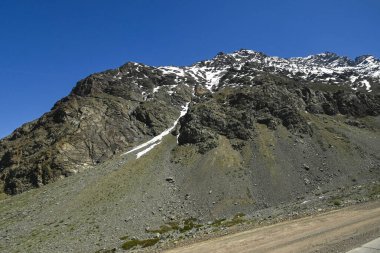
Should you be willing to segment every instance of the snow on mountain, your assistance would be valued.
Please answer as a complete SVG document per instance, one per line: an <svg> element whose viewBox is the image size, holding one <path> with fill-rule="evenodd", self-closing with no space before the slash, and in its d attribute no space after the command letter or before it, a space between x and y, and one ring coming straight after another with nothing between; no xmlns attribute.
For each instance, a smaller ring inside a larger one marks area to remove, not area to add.
<svg viewBox="0 0 380 253"><path fill-rule="evenodd" d="M167 66L158 68L165 75L174 75L177 82L182 82L186 83L192 79L198 83L203 84L208 90L213 91L217 90L221 86L231 86L242 85L231 82L231 78L238 77L249 81L262 72L267 72L282 75L297 80L303 80L318 83L324 83L334 85L346 85L357 91L358 87L371 93L373 84L379 86L380 82L380 60L368 55L358 57L354 60L328 52L304 57L284 58L269 56L262 53L250 50L240 50L229 54L220 53L210 60L199 62L191 66L179 67ZM234 75L227 78L226 74L232 71L233 69Z"/></svg>
<svg viewBox="0 0 380 253"><path fill-rule="evenodd" d="M187 102L182 108L180 115L174 122L171 127L167 129L158 135L144 143L143 143L132 149L122 154L122 155L126 155L128 154L142 149L145 148L145 149L137 153L136 156L137 159L147 153L151 150L156 146L160 144L162 139L172 131L176 126L181 118L187 113L189 106L190 102Z"/></svg>

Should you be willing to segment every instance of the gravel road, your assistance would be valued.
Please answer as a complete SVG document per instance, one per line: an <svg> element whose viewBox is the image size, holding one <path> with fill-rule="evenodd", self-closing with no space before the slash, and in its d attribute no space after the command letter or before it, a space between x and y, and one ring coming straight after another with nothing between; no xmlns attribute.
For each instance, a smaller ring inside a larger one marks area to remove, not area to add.
<svg viewBox="0 0 380 253"><path fill-rule="evenodd" d="M186 252L208 253L213 252L224 253L273 252L318 252L322 253L327 252L345 252L375 238L380 236L380 201L353 206L343 209L301 219L281 223L266 227L259 228L226 236L167 251L164 253L188 253Z"/></svg>

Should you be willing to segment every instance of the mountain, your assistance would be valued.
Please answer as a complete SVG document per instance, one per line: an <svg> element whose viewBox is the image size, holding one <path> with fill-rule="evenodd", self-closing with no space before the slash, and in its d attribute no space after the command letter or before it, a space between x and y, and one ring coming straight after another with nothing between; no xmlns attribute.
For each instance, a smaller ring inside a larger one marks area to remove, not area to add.
<svg viewBox="0 0 380 253"><path fill-rule="evenodd" d="M351 191L371 191L371 187L380 183L380 116L380 61L372 56L361 56L354 60L331 53L324 53L306 57L284 59L249 50L240 50L229 54L219 53L213 59L182 67L167 66L155 67L130 62L118 68L94 74L78 82L69 95L56 103L52 110L33 122L26 123L0 142L0 185L5 194L16 195L3 200L0 211L4 218L0 223L0 231L6 231L7 245L0 249L12 248L24 251L26 247L35 252L51 252L58 248L62 251L93 252L101 247L118 247L121 237L127 234L132 238L147 238L154 233L162 234L179 229L178 236L207 221L212 221L241 214L271 216L281 208L281 212L291 212L307 203L330 203L331 199L353 196ZM28 242L36 240L40 243L29 246ZM81 238L81 243L76 243L76 238ZM314 210L317 204L309 207Z"/></svg>
<svg viewBox="0 0 380 253"><path fill-rule="evenodd" d="M160 133L169 127L179 115L182 106L191 101L189 113L181 120L179 144L184 145L189 143L201 145L200 151L204 152L213 146L217 135L227 136L231 140L249 140L254 132L253 123L264 122L274 128L279 124L285 126L289 131L312 134L306 119L299 113L305 111L316 114L364 116L369 115L377 116L379 112L380 61L372 56L361 56L353 60L330 53L324 53L303 58L294 58L284 59L249 50L240 50L230 54L220 53L212 59L199 62L189 67L153 67L135 63L128 63L116 69L94 74L80 81L69 95L56 103L51 111L35 121L24 125L0 142L0 177L6 193L15 194L27 190L92 167ZM201 133L195 133L199 128Z"/></svg>

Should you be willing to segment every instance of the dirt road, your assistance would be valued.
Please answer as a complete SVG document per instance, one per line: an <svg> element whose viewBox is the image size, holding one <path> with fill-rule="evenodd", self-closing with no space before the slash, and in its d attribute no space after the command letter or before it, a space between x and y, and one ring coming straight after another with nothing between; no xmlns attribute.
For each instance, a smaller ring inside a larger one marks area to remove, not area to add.
<svg viewBox="0 0 380 253"><path fill-rule="evenodd" d="M309 252L345 252L375 238L380 236L380 201L361 205L349 207L344 209L319 215L286 222L242 232L202 242L187 246L166 251L166 253L186 253L190 252L203 253L217 252L220 253L277 252L300 252L304 253Z"/></svg>

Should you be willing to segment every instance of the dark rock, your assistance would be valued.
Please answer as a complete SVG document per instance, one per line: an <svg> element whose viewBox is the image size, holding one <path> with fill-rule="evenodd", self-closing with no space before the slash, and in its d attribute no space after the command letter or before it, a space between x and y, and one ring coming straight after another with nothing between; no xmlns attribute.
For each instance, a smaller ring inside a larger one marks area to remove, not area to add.
<svg viewBox="0 0 380 253"><path fill-rule="evenodd" d="M361 122L357 120L351 119L347 119L345 122L346 124L360 128L366 128L366 125Z"/></svg>
<svg viewBox="0 0 380 253"><path fill-rule="evenodd" d="M172 177L168 177L167 179L166 177L166 181L170 183L175 183L175 181Z"/></svg>

